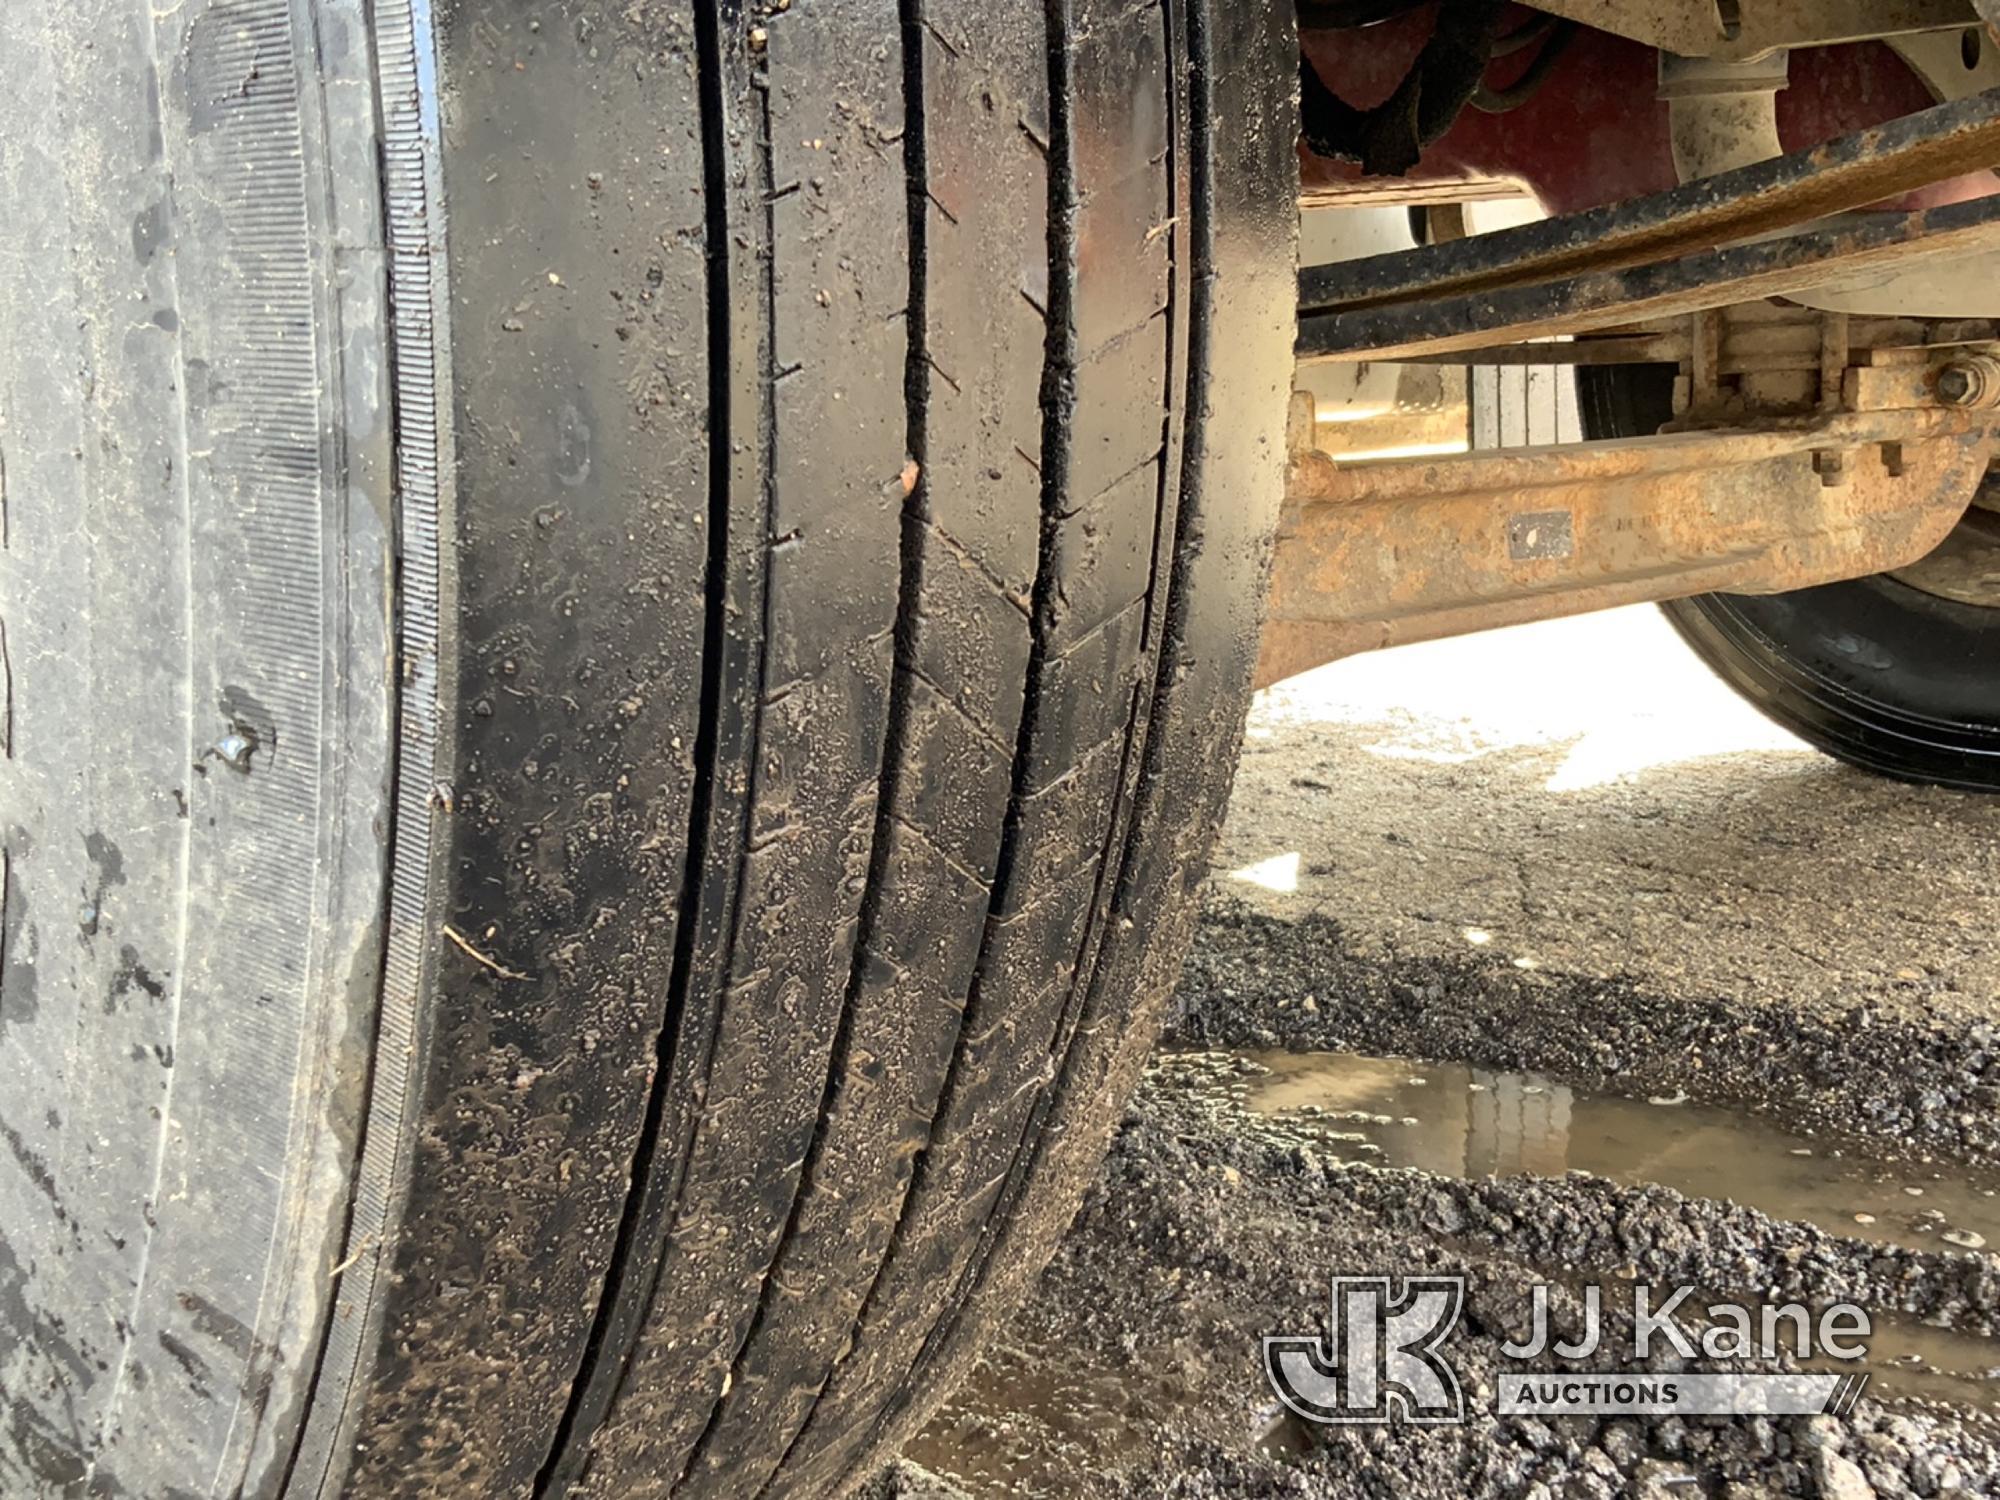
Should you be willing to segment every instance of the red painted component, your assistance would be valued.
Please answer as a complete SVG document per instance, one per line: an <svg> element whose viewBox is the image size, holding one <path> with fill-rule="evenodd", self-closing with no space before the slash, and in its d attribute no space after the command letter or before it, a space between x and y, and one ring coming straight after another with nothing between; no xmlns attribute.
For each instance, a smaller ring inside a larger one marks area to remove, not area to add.
<svg viewBox="0 0 2000 1500"><path fill-rule="evenodd" d="M1551 213L1570 212L1664 190L1676 185L1665 104L1657 98L1657 55L1654 49L1600 32L1586 31L1577 37L1533 99L1510 113L1492 116L1469 107L1447 134L1427 151L1410 181L1435 182L1475 176L1518 179L1530 185ZM1793 55L1790 87L1779 94L1779 132L1788 148L1796 149L1929 107L1934 101L1916 76L1884 45L1873 43L1801 51ZM1401 83L1433 27L1435 7L1363 30L1309 34L1303 47L1329 88L1361 108L1381 102ZM1303 181L1308 189L1359 180L1358 167L1302 153ZM1504 87L1534 53L1532 48L1496 63L1488 79ZM1506 25L1530 21L1534 13L1521 9Z"/></svg>

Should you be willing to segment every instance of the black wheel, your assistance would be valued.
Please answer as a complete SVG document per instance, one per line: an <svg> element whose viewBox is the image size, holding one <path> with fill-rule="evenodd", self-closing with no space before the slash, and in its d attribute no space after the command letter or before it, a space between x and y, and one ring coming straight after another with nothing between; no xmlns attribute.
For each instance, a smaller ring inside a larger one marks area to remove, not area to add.
<svg viewBox="0 0 2000 1500"><path fill-rule="evenodd" d="M0 1393L0 1495L804 1497L838 1494L919 1424L1049 1252L1136 1076L1179 961L1241 730L1281 473L1295 296L1294 44L1286 4L805 0L750 9L680 0L532 0L432 9L420 0L10 0L0 11L0 793Z"/></svg>
<svg viewBox="0 0 2000 1500"><path fill-rule="evenodd" d="M1914 569L1775 596L1706 595L1662 606L1683 637L1719 676L1778 723L1828 754L1862 768L1903 779L1983 791L2000 790L2000 515L1976 507L1942 552ZM1651 434L1671 417L1671 370L1648 366L1580 369L1580 397L1591 436L1605 438Z"/></svg>

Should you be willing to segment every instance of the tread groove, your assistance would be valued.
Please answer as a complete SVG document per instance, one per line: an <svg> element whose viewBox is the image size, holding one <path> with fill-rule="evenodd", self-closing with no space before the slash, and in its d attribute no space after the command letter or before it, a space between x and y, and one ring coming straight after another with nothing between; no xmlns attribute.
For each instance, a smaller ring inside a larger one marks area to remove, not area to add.
<svg viewBox="0 0 2000 1500"><path fill-rule="evenodd" d="M693 761L695 772L668 998L656 1047L656 1068L626 1202L595 1316L565 1407L532 1492L540 1500L565 1494L587 1464L589 1439L612 1408L623 1382L646 1299L635 1297L627 1279L644 1273L655 1163L663 1134L678 1042L686 1012L701 925L699 909L717 800L718 749L724 696L724 635L728 625L732 481L730 444L712 441L709 453L701 704ZM708 262L708 369L711 431L730 432L733 420L729 235L721 22L713 6L695 5ZM777 200L766 193L767 214Z"/></svg>
<svg viewBox="0 0 2000 1500"><path fill-rule="evenodd" d="M1064 1011L1069 1030L1048 1059L1056 1068L1057 1086L1044 1092L1023 1132L999 1198L982 1231L980 1243L913 1371L912 1386L937 1365L948 1363L968 1332L964 1318L1004 1256L1002 1252L1015 1225L1009 1210L1023 1198L1048 1145L1047 1117L1072 1086L1080 1043L1097 1035L1106 1017L1092 1014L1105 978L1106 957L1101 943L1085 980L1081 969L1073 993L1081 1003ZM1174 690L1189 611L1189 582L1198 555L1182 551L1172 558L1167 574L1149 712L1137 740L1141 764L1124 830L1104 917L1117 923L1129 923L1149 806L1168 771L1167 729L1173 717L1162 708ZM1207 289L1215 276L1211 250L1198 235L1191 237L1190 266L1170 284L1188 298L1185 411L1204 411L1212 334ZM1190 214L1197 222L1211 222L1214 210L1208 160L1212 124L1203 87L1188 90ZM1198 520L1201 486L1194 481L1206 458L1200 424L1190 422L1183 445L1176 531L1182 534ZM1199 0L1182 11L1191 63L1197 76L1205 72L1210 48L1207 13ZM877 1428L888 1429L895 1415L892 1408Z"/></svg>
<svg viewBox="0 0 2000 1500"><path fill-rule="evenodd" d="M853 1322L857 1330L868 1326L889 1269L903 1253L912 1228L911 1209L922 1201L940 1124L951 1117L965 1072L971 1018L977 1016L994 944L1021 861L1024 815L1033 795L1034 748L1042 711L1041 691L1052 650L1060 582L1058 553L1076 399L1077 339L1075 313L1078 193L1070 133L1070 41L1074 31L1068 0L1044 0L1048 42L1050 136L1047 146L1049 307L1043 315L1047 331L1039 402L1043 421L1038 540L1030 620L1031 644L1026 692L1010 769L1011 781L999 853L972 983L939 1097L916 1155L891 1237ZM817 1400L778 1466L783 1474L814 1429L823 1405ZM832 1386L840 1371L839 1362L821 1392Z"/></svg>
<svg viewBox="0 0 2000 1500"><path fill-rule="evenodd" d="M1126 917L1121 903L1144 825L1145 775L1134 775L1136 762L1158 777L1162 747L1153 708L1171 680L1173 652L1148 632L1145 649L1151 657L1151 692L1134 692L1124 729L1116 796L1097 861L1077 957L1045 1059L1012 1092L1009 1100L1035 1096L998 1177L987 1179L971 1197L991 1202L975 1221L976 1247L957 1273L956 1284L921 1343L911 1375L871 1424L871 1438L860 1446L853 1464L865 1462L908 1409L912 1395L930 1384L924 1378L954 1347L968 1306L984 1283L1045 1142L1043 1128L1065 1089L1049 1086L1070 1073L1079 1040L1093 1036L1101 1023L1088 1015L1097 994L1105 930ZM1112 618L1122 618L1143 605L1149 621L1164 583L1168 608L1187 560L1173 545L1183 526L1167 537L1161 534L1173 476L1168 474L1176 365L1170 338L1162 411L1163 448L1150 460L1161 468L1152 569L1146 593ZM1068 161L1065 129L1066 91L1052 81L1052 161ZM1172 321L1184 285L1201 279L1199 267L1191 275L1171 274L1165 315ZM1066 25L1069 0L1049 0L1052 29L1060 10ZM1173 25L1173 10L1170 1L1157 7L1163 25ZM1087 757L1083 756L1051 786L1074 776ZM1157 312L1107 343L1115 343L1161 314ZM1192 487L1180 488L1181 510L1191 502ZM852 1464L840 1475L843 1484L856 1476ZM1178 197L1181 187L1170 172L1171 192ZM1063 306L1060 321L1071 322L1071 307ZM949 1100L940 1103L939 1120L949 1112ZM1049 492L1059 500L1063 486L1057 482ZM1187 368L1200 368L1190 348ZM1063 470L1066 451L1052 468ZM1088 753L1102 752L1109 739ZM1169 208L1170 223L1180 210Z"/></svg>
<svg viewBox="0 0 2000 1500"><path fill-rule="evenodd" d="M920 0L900 0L906 125L901 133L907 189L909 289L903 316L907 333L905 369L905 442L917 479L904 501L899 522L899 575L890 692L865 887L856 920L852 958L816 1118L819 1123L800 1168L780 1246L794 1239L828 1136L824 1123L849 1073L855 1017L871 961L889 879L893 827L900 826L932 842L896 811L912 720L911 681L917 677L917 618L924 585L926 535L944 536L931 515L927 413L933 367L926 345L927 281L927 189ZM762 1276L756 1307L732 1356L725 1393L742 1381L744 1354L757 1344L776 1297L787 1294L779 1273L782 1257L775 1255ZM717 1399L672 1488L678 1492L706 1454L726 1407Z"/></svg>

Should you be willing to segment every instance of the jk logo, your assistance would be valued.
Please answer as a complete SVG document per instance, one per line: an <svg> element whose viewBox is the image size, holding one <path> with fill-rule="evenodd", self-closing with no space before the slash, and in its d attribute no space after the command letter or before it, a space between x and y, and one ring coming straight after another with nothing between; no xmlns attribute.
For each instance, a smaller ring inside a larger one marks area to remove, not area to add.
<svg viewBox="0 0 2000 1500"><path fill-rule="evenodd" d="M1326 1424L1370 1424L1396 1422L1433 1425L1464 1422L1464 1399L1457 1375L1437 1352L1457 1324L1465 1297L1462 1277L1413 1277L1402 1280L1400 1293L1392 1297L1389 1277L1333 1278L1328 1336L1270 1336L1263 1341L1267 1379L1285 1407L1309 1421Z"/></svg>

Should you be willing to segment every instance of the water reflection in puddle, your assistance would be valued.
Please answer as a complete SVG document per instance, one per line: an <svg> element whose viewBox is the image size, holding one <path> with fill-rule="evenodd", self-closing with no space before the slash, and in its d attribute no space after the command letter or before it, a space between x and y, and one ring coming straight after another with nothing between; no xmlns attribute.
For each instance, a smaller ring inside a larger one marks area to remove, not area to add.
<svg viewBox="0 0 2000 1500"><path fill-rule="evenodd" d="M1991 1414L2000 1413L2000 1383L1993 1375L2000 1362L2000 1345L1977 1335L1933 1327L1878 1310L1873 1313L1867 1366L1874 1380L1869 1393L1878 1399L1914 1398L1966 1407ZM1809 1368L1835 1368L1823 1362Z"/></svg>
<svg viewBox="0 0 2000 1500"><path fill-rule="evenodd" d="M1060 1500L1076 1491L1080 1476L1109 1474L1146 1453L1160 1423L1200 1411L1206 1399L1171 1364L1130 1358L1120 1360L1100 1350L1000 1347L989 1350L965 1386L903 1451L904 1457L982 1497L1005 1496L1028 1500Z"/></svg>
<svg viewBox="0 0 2000 1500"><path fill-rule="evenodd" d="M1245 1104L1253 1113L1310 1121L1326 1142L1322 1153L1336 1159L1409 1167L1466 1178L1583 1171L1625 1184L1659 1184L1691 1196L1732 1200L1782 1220L1802 1220L1837 1234L1937 1251L2000 1245L2000 1175L1954 1166L1888 1166L1822 1140L1794 1136L1743 1113L1665 1101L1640 1101L1583 1092L1532 1074L1490 1071L1453 1064L1335 1054L1252 1052Z"/></svg>

